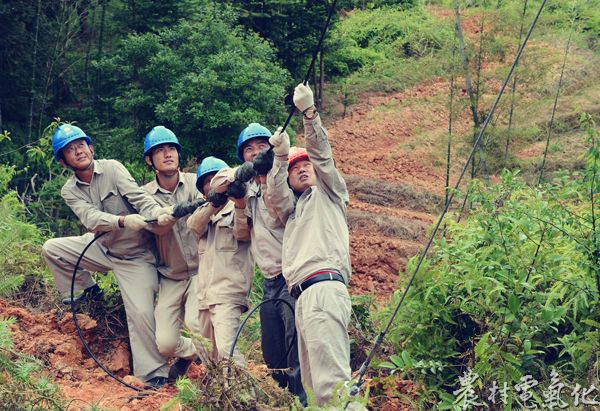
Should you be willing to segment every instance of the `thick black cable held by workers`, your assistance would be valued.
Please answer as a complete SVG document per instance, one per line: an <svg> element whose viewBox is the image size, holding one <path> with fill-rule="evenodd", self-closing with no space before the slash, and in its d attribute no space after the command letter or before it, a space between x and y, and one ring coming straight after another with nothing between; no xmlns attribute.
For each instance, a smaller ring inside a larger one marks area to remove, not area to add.
<svg viewBox="0 0 600 411"><path fill-rule="evenodd" d="M75 279L81 262L87 250L91 247L93 243L104 235L109 232L103 232L93 238L82 251L74 267L71 283L70 294L70 303L72 315L75 327L79 337L87 353L102 370L108 375L120 383L136 391L142 391L141 389L130 384L121 379L114 374L107 368L101 362L94 354L85 339L82 332L77 319L76 306L76 302L74 296Z"/></svg>
<svg viewBox="0 0 600 411"><path fill-rule="evenodd" d="M325 25L322 30L320 36L318 44L313 53L312 59L303 82L306 85L314 68L317 56L322 47L322 44L333 14L336 6L337 0L334 0L329 11L327 19ZM285 131L290 122L293 115L295 111L295 107L293 103L288 116L282 128L281 132Z"/></svg>
<svg viewBox="0 0 600 411"><path fill-rule="evenodd" d="M70 303L72 315L75 327L79 337L87 353L105 373L120 383L136 391L143 391L143 390L128 383L118 377L104 366L95 355L85 340L77 319L76 312L76 300L74 296L74 292L75 280L81 261L85 255L86 251L92 246L94 242L109 232L102 232L94 237L84 248L79 256L74 268L71 281L70 296ZM173 216L178 217L182 217L191 213L197 208L204 204L207 201L203 199L194 201L177 204L174 209ZM156 218L146 218L145 221L149 223L156 222Z"/></svg>
<svg viewBox="0 0 600 411"><path fill-rule="evenodd" d="M531 24L524 40L520 47L500 90L484 123L471 150L462 170L439 218L437 221L425 247L419 257L418 261L390 318L384 330L379 334L373 347L358 372L356 382L350 389L350 395L357 395L364 381L364 377L369 366L376 352L383 341L385 336L389 330L417 274L426 255L429 250L441 224L452 202L460 184L467 170L487 128L503 95L507 85L515 69L542 12L546 4L547 0L543 0L538 11Z"/></svg>

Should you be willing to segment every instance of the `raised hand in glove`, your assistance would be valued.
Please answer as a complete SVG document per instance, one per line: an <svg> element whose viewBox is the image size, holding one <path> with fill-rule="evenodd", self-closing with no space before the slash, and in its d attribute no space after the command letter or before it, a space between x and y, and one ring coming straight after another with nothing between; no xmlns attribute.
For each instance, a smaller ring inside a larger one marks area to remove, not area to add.
<svg viewBox="0 0 600 411"><path fill-rule="evenodd" d="M273 166L274 153L272 149L268 149L260 152L255 158L253 163L253 167L256 172L258 176L266 176Z"/></svg>
<svg viewBox="0 0 600 411"><path fill-rule="evenodd" d="M193 213L199 207L206 203L206 199L197 199L193 201L184 201L176 204L173 210L172 214L174 218L181 218Z"/></svg>
<svg viewBox="0 0 600 411"><path fill-rule="evenodd" d="M286 131L282 131L282 127L279 127L275 133L270 137L269 142L273 147L274 154L279 158L283 158L287 160L287 157L289 153L290 147L290 140Z"/></svg>
<svg viewBox="0 0 600 411"><path fill-rule="evenodd" d="M226 192L227 196L232 197L236 199L240 199L245 197L247 189L246 184L240 180L236 180L231 183L230 183Z"/></svg>
<svg viewBox="0 0 600 411"><path fill-rule="evenodd" d="M244 183L249 181L256 176L256 172L253 167L253 162L245 162L235 170L235 180Z"/></svg>
<svg viewBox="0 0 600 411"><path fill-rule="evenodd" d="M225 204L228 200L228 195L225 193L219 193L212 191L210 191L207 196L207 200L216 208L218 208Z"/></svg>
<svg viewBox="0 0 600 411"><path fill-rule="evenodd" d="M314 106L314 100L313 93L309 86L302 83L300 83L294 90L293 100L294 104L300 112L304 113L310 107Z"/></svg>
<svg viewBox="0 0 600 411"><path fill-rule="evenodd" d="M123 222L123 226L130 229L137 231L141 230L147 227L147 223L145 220L145 218L138 214L132 214L124 216Z"/></svg>

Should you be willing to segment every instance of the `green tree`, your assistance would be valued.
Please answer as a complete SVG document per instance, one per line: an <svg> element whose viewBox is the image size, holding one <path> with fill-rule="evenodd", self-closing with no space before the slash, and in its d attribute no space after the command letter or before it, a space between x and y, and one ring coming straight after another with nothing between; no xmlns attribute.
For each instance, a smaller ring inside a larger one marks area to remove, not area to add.
<svg viewBox="0 0 600 411"><path fill-rule="evenodd" d="M142 138L153 125L162 124L173 129L182 140L185 152L202 156L212 154L232 161L237 134L250 122L257 121L273 127L283 120L286 111L283 105L284 88L289 82L289 76L276 62L273 49L254 33L244 33L236 24L235 15L230 11L209 7L204 14L191 21L183 21L175 27L163 30L156 34L129 35L113 56L102 59L97 65L112 95L106 99L111 109L111 133L102 137L100 147L106 155L117 155L124 160L140 160ZM124 140L140 149L123 155Z"/></svg>

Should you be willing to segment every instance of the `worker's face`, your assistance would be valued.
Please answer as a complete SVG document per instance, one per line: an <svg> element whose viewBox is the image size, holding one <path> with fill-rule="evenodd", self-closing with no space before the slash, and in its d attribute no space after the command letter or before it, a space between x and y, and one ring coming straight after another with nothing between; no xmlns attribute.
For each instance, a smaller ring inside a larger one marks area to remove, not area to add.
<svg viewBox="0 0 600 411"><path fill-rule="evenodd" d="M154 167L159 173L168 174L176 173L179 169L179 153L176 145L168 143L155 146L151 152L151 157L146 155L146 163L150 166L154 165Z"/></svg>
<svg viewBox="0 0 600 411"><path fill-rule="evenodd" d="M244 161L253 161L256 156L262 151L270 148L267 138L254 138L245 143L242 148L243 157Z"/></svg>
<svg viewBox="0 0 600 411"><path fill-rule="evenodd" d="M92 145L88 145L85 139L78 139L71 142L62 149L62 159L59 161L61 165L70 167L76 171L83 171L89 168L93 162L93 158L94 150Z"/></svg>
<svg viewBox="0 0 600 411"><path fill-rule="evenodd" d="M216 174L216 172L213 172L203 176L203 181L202 185L203 189L203 193L205 196L209 193L210 189L210 183L212 179Z"/></svg>
<svg viewBox="0 0 600 411"><path fill-rule="evenodd" d="M307 160L298 160L288 171L288 180L291 187L295 192L303 193L307 188L311 186L316 185L316 177L313 166L311 162Z"/></svg>

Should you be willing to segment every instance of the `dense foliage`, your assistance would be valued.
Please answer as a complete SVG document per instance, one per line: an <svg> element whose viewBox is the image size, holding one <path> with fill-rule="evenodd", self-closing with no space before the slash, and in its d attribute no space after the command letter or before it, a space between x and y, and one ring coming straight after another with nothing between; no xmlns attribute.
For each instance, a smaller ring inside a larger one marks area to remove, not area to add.
<svg viewBox="0 0 600 411"><path fill-rule="evenodd" d="M82 228L59 195L69 172L54 161L50 139L57 122L75 122L92 136L98 156L121 160L141 184L154 176L142 162L142 140L149 129L158 123L172 128L181 139L186 163L193 168L201 157L214 154L232 162L237 134L249 122L258 121L273 129L286 118L285 94L304 76L332 0L167 0L159 2L150 0L7 0L0 3L0 133L0 271L0 297L17 298L25 290L55 297L40 257L40 244L49 236L78 234ZM493 381L518 384L526 374L547 382L556 369L566 384L588 386L598 378L600 235L597 227L598 151L594 124L587 118L589 154L578 163L588 165L584 172L557 172L549 183L535 188L526 185L517 171L505 172L497 187L476 182L468 202L474 206L461 224L448 220L444 232L423 267L385 343L393 355L382 359L383 372L400 373L417 381L423 403L456 409L460 394L453 394L466 371L475 372L475 392L482 395ZM340 0L310 84L325 80L331 110L357 102L361 93L400 91L421 82L453 75L457 96L455 112L469 103L462 86L464 73L452 26L452 0ZM549 2L535 36L518 69L519 83L517 95L526 123L507 130L502 118L489 129L486 147L492 172L533 160L506 162L504 140L510 138L533 145L548 128L541 114L556 91L556 74L563 57L561 48L574 27L573 46L564 86L574 101L555 123L554 132L567 131L584 99L598 99L595 89L579 91L582 83L596 80L595 65L600 35L600 11L595 0ZM523 0L459 1L462 13L485 30L474 29L466 40L471 69L479 62L496 67L476 88L478 97L496 86L515 50ZM31 378L40 364L13 351L8 333L11 320L0 320L0 400L10 408L56 407L55 390L44 378ZM244 374L247 383L223 390L224 378L196 384L181 379L179 401L186 407L199 409L208 403L219 409L223 403L255 405L255 380ZM374 334L369 305L353 305L360 340L353 336L353 347L370 345L364 335ZM259 322L250 320L240 343L249 358L261 360L258 344ZM117 281L111 275L99 277L107 308L120 305ZM286 407L290 399L279 390L259 392L260 403ZM257 275L251 301L259 302L262 276ZM523 20L529 22L540 1L530 1ZM512 408L524 405L513 395ZM555 142L549 150L559 152L561 142ZM385 319L392 309L388 307L378 317ZM488 104L482 97L481 117ZM386 110L401 104L398 98ZM563 166L557 160L552 172Z"/></svg>
<svg viewBox="0 0 600 411"><path fill-rule="evenodd" d="M416 278L390 336L400 353L382 366L401 371L425 382L427 388L449 408L456 407L456 398L448 393L458 386L459 379L468 369L479 376L476 387L480 394L488 390L493 382L506 382L511 388L529 374L539 381L549 381L553 369L557 370L565 384L588 386L598 369L600 346L600 297L599 234L596 220L600 186L598 178L599 156L595 125L590 124L590 145L587 173L565 173L550 183L535 189L525 185L515 173L505 171L502 183L494 187L476 186L471 197L475 206L466 222L458 223L448 220L444 237L440 239ZM516 395L509 400L512 407L523 406Z"/></svg>

